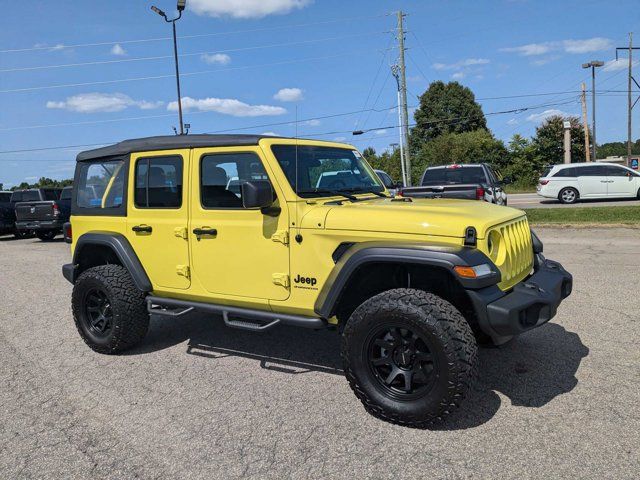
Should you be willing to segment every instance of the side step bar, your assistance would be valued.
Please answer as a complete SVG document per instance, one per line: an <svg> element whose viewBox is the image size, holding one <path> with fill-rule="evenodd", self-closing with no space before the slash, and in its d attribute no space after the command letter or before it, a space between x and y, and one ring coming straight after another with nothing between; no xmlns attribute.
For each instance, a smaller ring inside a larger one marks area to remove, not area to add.
<svg viewBox="0 0 640 480"><path fill-rule="evenodd" d="M272 312L198 302L151 296L147 296L147 309L150 314L178 317L193 311L221 314L225 324L229 327L255 331L264 331L280 324L315 329L323 329L328 327L327 322L320 318L276 313Z"/></svg>

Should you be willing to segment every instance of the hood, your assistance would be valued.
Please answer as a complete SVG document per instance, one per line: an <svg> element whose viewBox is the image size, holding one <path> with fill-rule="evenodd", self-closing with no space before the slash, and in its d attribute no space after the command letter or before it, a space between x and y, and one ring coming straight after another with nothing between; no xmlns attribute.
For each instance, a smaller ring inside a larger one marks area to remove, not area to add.
<svg viewBox="0 0 640 480"><path fill-rule="evenodd" d="M379 232L418 234L463 238L467 227L471 226L476 227L478 238L484 238L489 228L502 223L524 216L524 212L509 207L499 206L480 201L448 199L414 199L408 201L378 198L353 203L345 202L340 205L332 205L325 218L324 228L336 230L372 231Z"/></svg>

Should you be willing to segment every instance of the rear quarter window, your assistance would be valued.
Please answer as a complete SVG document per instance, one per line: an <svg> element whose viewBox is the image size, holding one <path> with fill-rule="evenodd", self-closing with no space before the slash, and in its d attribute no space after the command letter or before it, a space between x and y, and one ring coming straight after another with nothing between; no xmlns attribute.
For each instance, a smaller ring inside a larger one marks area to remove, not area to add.
<svg viewBox="0 0 640 480"><path fill-rule="evenodd" d="M102 210L118 208L123 206L125 185L125 174L124 161L120 160L113 161L102 161L81 163L77 176L77 190L76 199L77 207L88 211L93 210Z"/></svg>
<svg viewBox="0 0 640 480"><path fill-rule="evenodd" d="M72 189L68 189L66 188L62 190L60 198L62 200L70 200L72 197Z"/></svg>
<svg viewBox="0 0 640 480"><path fill-rule="evenodd" d="M560 170L553 175L553 177L560 177L564 178L569 177L576 177L576 168L565 168Z"/></svg>

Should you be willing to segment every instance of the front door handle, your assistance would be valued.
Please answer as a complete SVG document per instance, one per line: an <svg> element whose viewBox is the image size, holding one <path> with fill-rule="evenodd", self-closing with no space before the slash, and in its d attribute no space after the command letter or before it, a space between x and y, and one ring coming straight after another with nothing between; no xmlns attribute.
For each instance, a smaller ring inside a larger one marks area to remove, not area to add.
<svg viewBox="0 0 640 480"><path fill-rule="evenodd" d="M217 229L213 228L196 228L194 229L193 230L193 234L197 236L205 235L216 236L217 234Z"/></svg>
<svg viewBox="0 0 640 480"><path fill-rule="evenodd" d="M138 233L152 233L152 227L147 225L137 225L133 227L132 226L132 231Z"/></svg>

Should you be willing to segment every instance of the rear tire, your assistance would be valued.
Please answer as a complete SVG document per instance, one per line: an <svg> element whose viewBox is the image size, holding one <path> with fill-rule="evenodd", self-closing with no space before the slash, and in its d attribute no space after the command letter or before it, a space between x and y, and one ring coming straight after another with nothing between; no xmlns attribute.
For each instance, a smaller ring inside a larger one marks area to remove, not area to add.
<svg viewBox="0 0 640 480"><path fill-rule="evenodd" d="M56 231L37 231L36 234L37 238L41 240L42 241L50 241L54 239L56 237L57 233Z"/></svg>
<svg viewBox="0 0 640 480"><path fill-rule="evenodd" d="M345 374L353 391L371 414L386 421L410 427L424 428L440 423L458 407L467 394L476 375L477 346L472 330L462 315L448 302L428 292L412 289L394 289L377 295L361 304L352 314L344 329L342 343L342 357Z"/></svg>
<svg viewBox="0 0 640 480"><path fill-rule="evenodd" d="M558 199L561 203L566 204L573 204L577 202L579 198L579 192L575 188L569 187L565 187L559 192Z"/></svg>
<svg viewBox="0 0 640 480"><path fill-rule="evenodd" d="M86 270L79 277L74 286L72 296L72 309L76 328L87 345L98 353L115 354L128 349L139 343L147 333L149 322L149 314L146 309L145 294L136 287L128 271L122 266L113 264L94 267Z"/></svg>

